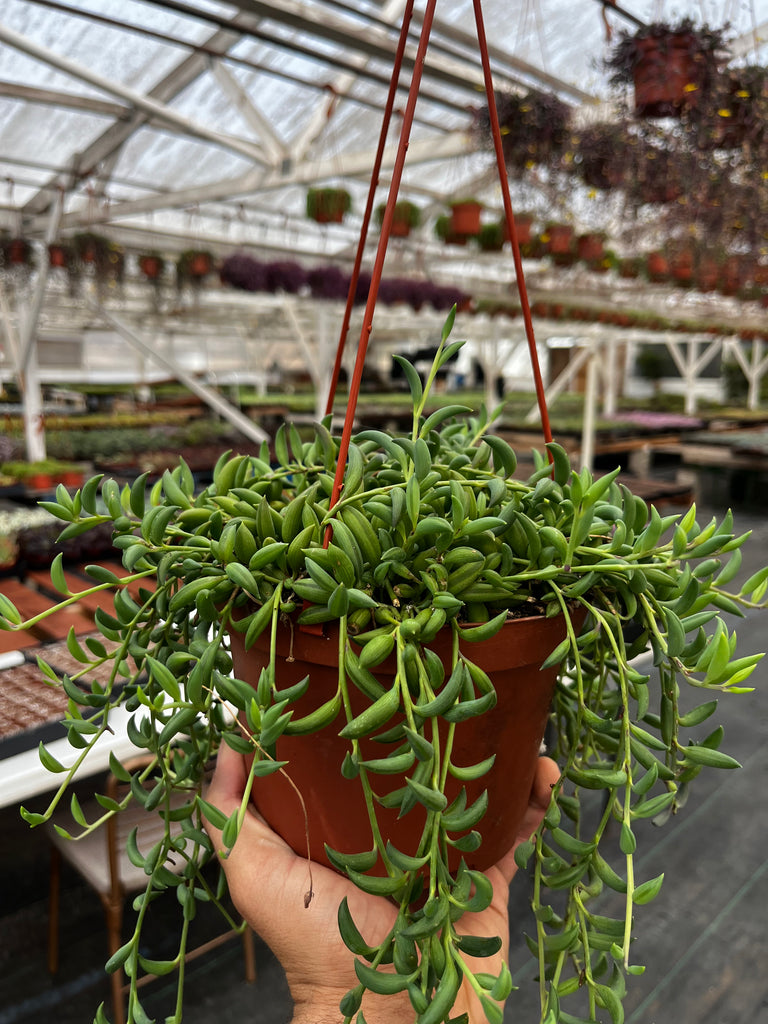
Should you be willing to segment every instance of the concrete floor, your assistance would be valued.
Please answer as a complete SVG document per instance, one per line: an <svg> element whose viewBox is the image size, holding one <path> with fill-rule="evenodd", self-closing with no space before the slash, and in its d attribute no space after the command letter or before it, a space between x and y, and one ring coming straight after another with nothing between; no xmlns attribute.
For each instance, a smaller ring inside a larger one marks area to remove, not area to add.
<svg viewBox="0 0 768 1024"><path fill-rule="evenodd" d="M717 718L726 726L725 748L744 765L740 771L705 773L698 779L686 806L673 822L644 839L638 870L643 879L666 872L663 890L653 905L638 909L635 961L647 964L646 974L632 980L626 1004L626 1024L768 1024L768 974L765 969L768 948L768 859L766 853L768 798L768 666L760 666L752 677L757 693L722 699ZM29 830L14 807L0 811L0 1024L87 1024L109 992L102 966L107 954L103 917L97 898L72 874L65 872L62 895L61 972L52 979L46 969L48 850L43 834ZM263 944L257 941L258 979L254 986L244 984L240 943L235 939L189 966L184 1024L280 1024L290 1019L290 1001L280 967ZM504 1013L507 1024L535 1024L538 1018L534 965L523 943L522 931L529 928L527 879L518 876L511 895L513 917L511 967L520 990L511 996ZM768 517L755 513L738 515L739 530L754 528L755 534L743 571L746 576L768 560ZM743 653L766 649L768 630L766 615L750 614L737 628ZM160 1020L170 1011L174 994L162 980L145 990L146 1009ZM199 924L201 932L218 930L218 923L203 912ZM162 949L163 928L159 925L156 940Z"/></svg>

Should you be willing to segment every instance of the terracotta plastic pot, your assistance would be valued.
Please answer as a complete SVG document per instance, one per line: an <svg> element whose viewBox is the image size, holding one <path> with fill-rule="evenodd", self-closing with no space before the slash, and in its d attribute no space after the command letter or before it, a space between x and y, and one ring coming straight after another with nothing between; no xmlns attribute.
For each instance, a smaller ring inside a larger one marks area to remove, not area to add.
<svg viewBox="0 0 768 1024"><path fill-rule="evenodd" d="M343 191L335 192L329 191L317 196L317 201L311 217L319 224L342 223L345 215L347 197Z"/></svg>
<svg viewBox="0 0 768 1024"><path fill-rule="evenodd" d="M696 285L698 289L703 292L710 292L716 289L720 273L719 265L714 259L705 257L700 261L696 278Z"/></svg>
<svg viewBox="0 0 768 1024"><path fill-rule="evenodd" d="M635 103L635 113L642 117L658 117L679 116L682 106L696 106L698 86L701 78L700 66L695 59L692 36L687 31L663 37L649 37L637 41L639 56L633 72Z"/></svg>
<svg viewBox="0 0 768 1024"><path fill-rule="evenodd" d="M27 262L27 255L29 247L27 242L23 239L19 238L15 238L10 241L7 248L8 258L10 263L19 265Z"/></svg>
<svg viewBox="0 0 768 1024"><path fill-rule="evenodd" d="M532 233L533 217L527 214L514 215L514 221L518 244L522 246L530 244L532 239ZM505 218L502 218L504 241L511 241Z"/></svg>
<svg viewBox="0 0 768 1024"><path fill-rule="evenodd" d="M473 201L455 203L451 210L451 224L452 232L458 235L474 236L480 231L481 204Z"/></svg>
<svg viewBox="0 0 768 1024"><path fill-rule="evenodd" d="M669 263L667 258L662 252L651 252L647 258L647 265L648 275L651 281L658 282L667 280L669 276Z"/></svg>
<svg viewBox="0 0 768 1024"><path fill-rule="evenodd" d="M496 761L489 775L463 784L449 775L446 795L450 803L465 784L468 804L488 789L488 811L478 826L484 838L478 852L464 856L471 865L483 869L493 864L511 848L526 809L557 676L557 669L540 670L540 666L566 634L565 620L560 616L552 618L522 618L508 622L489 642L462 644L462 650L491 676L499 701L491 712L457 725L451 759L458 766L469 766L495 754ZM309 843L312 859L327 863L323 844L346 853L370 850L373 844L360 780L346 780L340 770L350 743L337 735L345 722L343 711L332 725L311 736L283 737L277 742L276 757L289 762L286 771L304 798L309 820ZM309 692L295 704L294 719L309 713L336 694L338 677L336 629L319 636L281 626L278 635L277 682L281 689L310 676ZM253 799L261 814L298 853L307 853L304 815L294 788L278 773L255 782ZM419 805L398 820L398 810L377 807L377 816L384 836L403 852L415 854L427 814ZM235 676L256 685L260 671L269 661L268 643L263 637L246 653L240 633L231 636ZM400 775L370 775L373 790L380 796L404 784ZM391 747L366 738L360 741L362 759L382 758ZM451 655L452 633L445 629L431 645L447 666ZM368 701L350 683L352 713L361 713ZM375 670L385 686L395 670L393 657Z"/></svg>
<svg viewBox="0 0 768 1024"><path fill-rule="evenodd" d="M411 230L411 226L407 218L403 217L399 218L395 216L392 222L390 235L394 237L409 237Z"/></svg>
<svg viewBox="0 0 768 1024"><path fill-rule="evenodd" d="M28 487L32 490L51 490L55 485L54 477L50 474L41 472L32 474L27 478Z"/></svg>
<svg viewBox="0 0 768 1024"><path fill-rule="evenodd" d="M161 268L161 263L159 258L154 256L142 256L139 260L139 266L143 274L149 279L156 279L160 276ZM210 268L204 270L203 273L207 273Z"/></svg>
<svg viewBox="0 0 768 1024"><path fill-rule="evenodd" d="M695 270L695 258L693 252L689 250L683 250L674 254L669 261L669 267L670 273L675 282L684 286L689 285L693 282Z"/></svg>
<svg viewBox="0 0 768 1024"><path fill-rule="evenodd" d="M741 263L738 257L731 256L726 259L721 269L719 284L719 291L723 294L729 296L736 295L743 286L744 282L744 275Z"/></svg>
<svg viewBox="0 0 768 1024"><path fill-rule="evenodd" d="M55 244L51 244L48 249L49 257L49 265L52 267L65 267L67 263L67 255L63 246Z"/></svg>
<svg viewBox="0 0 768 1024"><path fill-rule="evenodd" d="M548 252L553 255L570 255L574 230L571 225L563 224L551 224L546 229L546 233L548 237L547 248Z"/></svg>
<svg viewBox="0 0 768 1024"><path fill-rule="evenodd" d="M211 271L211 261L209 255L201 252L193 255L190 260L189 267L189 273L191 277L200 278L207 276Z"/></svg>
<svg viewBox="0 0 768 1024"><path fill-rule="evenodd" d="M577 254L579 259L586 262L596 262L602 260L604 253L604 245L602 236L596 233L588 233L578 237L577 242Z"/></svg>

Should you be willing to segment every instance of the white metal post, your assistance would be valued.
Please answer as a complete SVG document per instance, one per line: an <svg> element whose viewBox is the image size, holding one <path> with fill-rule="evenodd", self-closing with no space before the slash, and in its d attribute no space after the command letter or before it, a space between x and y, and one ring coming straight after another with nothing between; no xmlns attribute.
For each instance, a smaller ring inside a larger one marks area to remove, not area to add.
<svg viewBox="0 0 768 1024"><path fill-rule="evenodd" d="M758 408L760 403L760 384L764 368L762 365L762 350L763 344L762 340L758 338L754 338L752 342L751 361L751 366L748 378L749 384L747 405L750 410L754 410Z"/></svg>
<svg viewBox="0 0 768 1024"><path fill-rule="evenodd" d="M617 404L617 342L614 336L606 338L601 346L605 353L604 373L603 375L605 384L603 404L604 416L609 417L615 415Z"/></svg>
<svg viewBox="0 0 768 1024"><path fill-rule="evenodd" d="M586 370L586 384L583 419L581 453L581 467L591 470L593 465L595 442L595 410L597 398L597 350L594 342L590 340L589 345L589 353Z"/></svg>
<svg viewBox="0 0 768 1024"><path fill-rule="evenodd" d="M119 335L150 359L172 373L181 383L250 439L259 443L269 439L265 431L234 407L215 391L199 383L194 376L184 371L175 361L160 353L157 347L143 338L120 319L95 303L89 301L88 305L116 330Z"/></svg>

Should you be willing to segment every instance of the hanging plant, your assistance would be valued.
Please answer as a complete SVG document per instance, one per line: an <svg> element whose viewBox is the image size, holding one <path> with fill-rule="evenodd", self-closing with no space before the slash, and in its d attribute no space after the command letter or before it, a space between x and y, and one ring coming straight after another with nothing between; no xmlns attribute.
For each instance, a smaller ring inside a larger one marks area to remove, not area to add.
<svg viewBox="0 0 768 1024"><path fill-rule="evenodd" d="M68 268L72 263L74 256L74 252L72 247L62 242L54 242L48 245L48 252L49 266L52 268Z"/></svg>
<svg viewBox="0 0 768 1024"><path fill-rule="evenodd" d="M176 263L176 272L177 286L180 288L189 283L194 287L199 287L205 278L212 272L214 260L212 253L206 250L192 249L181 252Z"/></svg>
<svg viewBox="0 0 768 1024"><path fill-rule="evenodd" d="M231 254L224 259L219 270L220 279L223 283L242 290L253 292L266 290L266 268L264 263L246 253L237 252Z"/></svg>
<svg viewBox="0 0 768 1024"><path fill-rule="evenodd" d="M0 254L4 268L23 267L31 269L34 265L34 246L30 240L22 237L15 237L7 236L0 241Z"/></svg>
<svg viewBox="0 0 768 1024"><path fill-rule="evenodd" d="M403 994L421 1024L448 1020L463 979L495 1024L513 987L508 967L484 971L482 958L496 955L504 937L471 938L471 915L490 906L494 889L483 871L511 848L528 802L542 734L549 714L552 752L562 767L543 825L514 855L533 875L541 1019L553 1023L593 1018L598 1003L618 1022L627 978L641 971L631 954L641 908L659 895L664 875L644 877L636 850L644 819L662 822L683 809L683 794L703 768L736 768L711 720L721 695L739 693L762 655L739 656L724 614L765 605L768 568L756 569L741 586L732 586L748 534L736 535L730 513L720 523L697 524L695 509L663 518L609 474L574 471L563 448L551 443L528 480L517 479L515 453L491 428L491 418L453 405L426 415L430 387L461 348L448 342L450 317L425 382L411 363L398 357L413 399L413 426L403 437L368 429L352 439L342 499L331 509L328 486L340 456L328 417L307 440L285 424L256 457L223 455L202 491L183 461L147 491L146 475L123 487L97 476L72 495L62 487L45 507L64 524L62 539L111 524L125 571L89 565L93 585L72 595L57 556L50 575L65 605L101 593L114 595L111 611L96 614L105 642L68 640L80 669L62 680L41 660L46 678L70 698L64 726L79 761L68 769L41 745L41 762L61 783L45 811L21 811L32 826L47 821L65 796L82 757L108 729L115 708L128 715L133 743L151 756L152 807L161 818L183 822L185 870L178 876L162 868L168 856L180 857L177 833L164 826L153 850L131 855L148 873L143 907L174 888L192 920L195 899L218 900L200 871L237 839L252 798L264 818L298 851L332 866L365 893L386 897L395 909L390 930L369 946L346 900L339 907L339 927L358 980L340 1004L339 1019L352 1021L373 994ZM205 799L206 765L223 742L243 756L248 788L231 816ZM110 970L126 969L133 1022L147 1019L137 989L143 969L170 972L175 962L145 960L141 913L134 931L110 958ZM62 605L26 620L5 595L0 600L3 629L28 631ZM203 829L204 817L224 834L215 848ZM615 895L620 907L605 916L600 891ZM100 809L101 824L122 810L107 801ZM296 793L313 793L303 815ZM135 775L134 800L146 792ZM526 739L510 730L528 722ZM112 764L127 783L132 773Z"/></svg>
<svg viewBox="0 0 768 1024"><path fill-rule="evenodd" d="M453 217L449 214L445 214L437 217L435 223L435 234L439 238L446 244L450 245L465 246L470 236L456 232L453 225Z"/></svg>
<svg viewBox="0 0 768 1024"><path fill-rule="evenodd" d="M675 202L685 195L685 174L681 161L675 159L675 154L657 145L643 147L636 166L636 171L628 189L630 201L639 204L665 204Z"/></svg>
<svg viewBox="0 0 768 1024"><path fill-rule="evenodd" d="M522 171L535 165L557 167L569 144L570 134L571 108L552 93L532 89L525 93L499 92L495 98L501 133L502 148L507 166L517 171ZM489 114L486 107L479 119L479 129L486 142L491 139Z"/></svg>
<svg viewBox="0 0 768 1024"><path fill-rule="evenodd" d="M467 238L476 236L480 230L482 204L475 198L461 198L450 202L451 229L453 234Z"/></svg>
<svg viewBox="0 0 768 1024"><path fill-rule="evenodd" d="M686 108L702 108L711 101L721 70L728 58L723 29L715 29L705 25L698 26L688 17L676 23L655 22L639 29L634 34L623 30L604 65L610 76L610 85L619 88L634 86L634 107L637 117L679 117Z"/></svg>
<svg viewBox="0 0 768 1024"><path fill-rule="evenodd" d="M616 189L623 185L633 163L636 144L625 125L620 120L589 125L575 134L573 142L573 160L571 168L590 188L602 190Z"/></svg>
<svg viewBox="0 0 768 1024"><path fill-rule="evenodd" d="M124 278L125 262L125 253L123 248L101 234L89 231L75 234L71 241L74 258L68 265L73 285L79 281L85 271L90 272L99 288L109 285L121 284Z"/></svg>
<svg viewBox="0 0 768 1024"><path fill-rule="evenodd" d="M476 237L480 250L487 252L498 252L502 250L505 242L505 230L501 223L496 222L482 224Z"/></svg>
<svg viewBox="0 0 768 1024"><path fill-rule="evenodd" d="M327 187L323 188L310 188L307 193L306 202L307 217L321 224L332 223L341 223L346 215L351 209L351 197L349 192L342 188Z"/></svg>
<svg viewBox="0 0 768 1024"><path fill-rule="evenodd" d="M110 247L110 240L104 235L89 231L75 234L72 239L72 246L76 257L81 263L94 266L98 271L108 266Z"/></svg>
<svg viewBox="0 0 768 1024"><path fill-rule="evenodd" d="M746 147L750 156L755 157L764 149L768 135L768 69L757 64L738 68L731 68L721 76L716 102L704 110L697 111L696 121L700 143L714 148L731 149Z"/></svg>
<svg viewBox="0 0 768 1024"><path fill-rule="evenodd" d="M155 250L138 254L137 261L141 273L151 282L158 283L162 280L166 267L166 262L162 254Z"/></svg>
<svg viewBox="0 0 768 1024"><path fill-rule="evenodd" d="M394 207L391 234L396 237L408 237L412 229L418 227L421 222L421 210L417 205L407 200L398 200ZM377 222L381 227L387 203L380 203L376 209Z"/></svg>

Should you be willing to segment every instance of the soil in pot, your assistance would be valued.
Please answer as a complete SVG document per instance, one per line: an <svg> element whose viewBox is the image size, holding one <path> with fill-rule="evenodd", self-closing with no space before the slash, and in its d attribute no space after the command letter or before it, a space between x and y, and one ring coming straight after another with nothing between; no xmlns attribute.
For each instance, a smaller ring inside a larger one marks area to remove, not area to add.
<svg viewBox="0 0 768 1024"><path fill-rule="evenodd" d="M470 865L484 870L510 849L526 808L557 676L557 668L541 671L539 667L566 635L565 620L561 615L553 618L533 617L511 620L489 641L461 645L467 657L490 674L499 699L493 711L457 725L451 761L464 768L495 754L496 761L490 773L477 780L463 783L449 775L448 802L466 785L468 805L488 789L488 811L477 827L484 839L477 852L464 855ZM309 824L309 843L312 859L328 864L323 844L347 854L371 849L372 843L368 814L359 780L343 778L340 770L350 743L337 735L346 721L341 713L332 725L312 736L282 737L277 741L276 758L289 762L285 770L305 801ZM338 634L334 631L319 635L281 626L278 634L277 684L282 689L310 676L309 690L295 705L294 719L309 714L336 694ZM303 813L295 789L278 773L256 781L253 798L261 814L298 853L306 854L307 842ZM398 820L398 809L376 808L383 835L404 852L415 855L427 813L419 805ZM260 671L270 660L266 638L246 652L240 634L231 635L235 676L256 685ZM402 775L369 775L374 791L381 796L404 785ZM361 756L365 759L383 758L393 748L368 738L361 741ZM451 653L452 635L447 629L430 645L448 666ZM393 657L374 670L386 687L395 669ZM350 698L355 716L363 710L367 701L350 683ZM388 729L398 721L397 717L384 728Z"/></svg>

